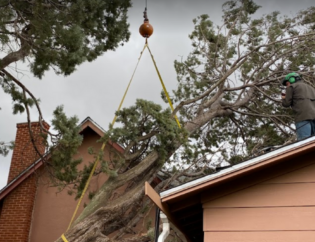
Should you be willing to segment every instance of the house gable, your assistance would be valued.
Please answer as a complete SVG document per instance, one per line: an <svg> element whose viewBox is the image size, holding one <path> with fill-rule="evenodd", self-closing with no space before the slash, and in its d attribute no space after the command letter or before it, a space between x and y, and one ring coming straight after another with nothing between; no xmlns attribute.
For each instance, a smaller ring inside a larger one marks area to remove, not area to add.
<svg viewBox="0 0 315 242"><path fill-rule="evenodd" d="M70 190L66 188L60 192L56 187L51 187L49 173L42 169L37 188L37 192L35 202L32 221L32 228L30 234L30 241L35 242L50 241L54 241L57 239L66 231L78 202L75 198L75 195L70 196L67 191ZM86 165L92 164L95 160L94 155L88 153L88 148L92 146L94 151L97 152L101 149L102 143L97 142L103 133L99 132L91 122L85 122L89 125L84 125L80 132L83 136L83 141L73 159L82 158L82 162L78 167L78 169L82 169ZM90 202L89 195L91 193L95 193L108 178L107 174L102 173L92 178L88 188L77 212L78 217L86 205ZM110 159L110 150L114 147L110 145L105 147L104 155L104 159Z"/></svg>
<svg viewBox="0 0 315 242"><path fill-rule="evenodd" d="M43 164L43 162L39 159L32 162L31 161L31 165L24 170L19 174L3 188L0 191L0 201L4 198L13 190L26 179L39 169ZM91 129L92 130L97 134L99 135L99 138L104 135L105 131L98 125L89 117L80 123L80 134L83 134L87 129ZM123 149L119 144L111 142L109 144L119 152L123 152ZM49 157L49 153L45 153L43 157Z"/></svg>

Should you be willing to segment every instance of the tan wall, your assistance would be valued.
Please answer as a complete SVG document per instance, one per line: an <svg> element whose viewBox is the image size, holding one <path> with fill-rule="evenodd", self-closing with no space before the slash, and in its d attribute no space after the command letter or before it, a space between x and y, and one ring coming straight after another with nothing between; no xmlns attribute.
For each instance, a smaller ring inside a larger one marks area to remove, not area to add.
<svg viewBox="0 0 315 242"><path fill-rule="evenodd" d="M311 165L264 182L251 187L225 196L203 204L204 210L204 220L205 242L227 242L231 241L235 242L239 241L246 242L302 242L315 242L315 165Z"/></svg>
<svg viewBox="0 0 315 242"><path fill-rule="evenodd" d="M62 192L58 192L57 188L47 186L49 181L47 173L43 170L43 175L40 176L34 209L30 237L30 242L50 242L54 241L66 231L78 201L74 200L74 195L70 196L67 194L67 190L63 190ZM96 152L101 146L101 144L96 142L100 137L91 130L84 133L84 141L79 150L77 157L83 157L83 163L87 164L94 161L93 156L89 155L87 151L88 147L94 146ZM77 214L79 214L83 209L84 203L88 203L90 201L87 197L89 191L95 191L106 181L107 177L104 173L102 175L95 177L91 180L90 186L81 204ZM105 151L105 155L109 153Z"/></svg>

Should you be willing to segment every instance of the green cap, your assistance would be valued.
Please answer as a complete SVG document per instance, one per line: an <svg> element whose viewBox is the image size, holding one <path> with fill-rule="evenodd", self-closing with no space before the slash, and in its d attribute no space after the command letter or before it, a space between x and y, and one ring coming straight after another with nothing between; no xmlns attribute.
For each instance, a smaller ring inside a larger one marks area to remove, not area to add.
<svg viewBox="0 0 315 242"><path fill-rule="evenodd" d="M282 83L285 87L286 83L287 82L294 83L299 80L300 80L300 75L294 72L287 74L284 79Z"/></svg>

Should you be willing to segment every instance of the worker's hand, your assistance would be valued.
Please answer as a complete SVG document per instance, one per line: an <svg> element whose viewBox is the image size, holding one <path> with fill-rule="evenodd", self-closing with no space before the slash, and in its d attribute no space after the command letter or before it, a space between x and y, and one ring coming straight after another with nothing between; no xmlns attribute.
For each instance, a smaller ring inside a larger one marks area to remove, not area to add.
<svg viewBox="0 0 315 242"><path fill-rule="evenodd" d="M282 90L281 93L281 98L284 99L285 99L286 94L285 90Z"/></svg>

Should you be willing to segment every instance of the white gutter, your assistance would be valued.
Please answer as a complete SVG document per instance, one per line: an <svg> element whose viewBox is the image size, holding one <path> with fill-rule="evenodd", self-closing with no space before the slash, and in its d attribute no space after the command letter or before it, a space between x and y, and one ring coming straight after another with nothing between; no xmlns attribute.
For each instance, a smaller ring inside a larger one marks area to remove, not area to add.
<svg viewBox="0 0 315 242"><path fill-rule="evenodd" d="M163 229L161 234L160 235L158 239L158 242L164 242L169 234L170 232L170 225L166 215L161 211L160 214L161 221L163 225Z"/></svg>

